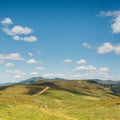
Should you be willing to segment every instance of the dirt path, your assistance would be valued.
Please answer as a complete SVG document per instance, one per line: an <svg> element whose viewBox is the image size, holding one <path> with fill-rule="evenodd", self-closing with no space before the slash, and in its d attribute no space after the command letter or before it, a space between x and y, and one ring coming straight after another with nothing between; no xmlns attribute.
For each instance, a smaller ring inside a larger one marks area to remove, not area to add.
<svg viewBox="0 0 120 120"><path fill-rule="evenodd" d="M47 91L49 89L48 85L47 87L38 93L32 96L40 95Z"/></svg>

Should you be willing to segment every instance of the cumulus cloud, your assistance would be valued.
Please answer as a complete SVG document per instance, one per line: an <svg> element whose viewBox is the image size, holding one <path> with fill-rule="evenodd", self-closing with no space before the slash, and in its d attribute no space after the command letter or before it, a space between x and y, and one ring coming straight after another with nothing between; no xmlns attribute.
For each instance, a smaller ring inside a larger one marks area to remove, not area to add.
<svg viewBox="0 0 120 120"><path fill-rule="evenodd" d="M11 29L7 28L9 27L4 27L3 30L5 33L11 36L22 35L27 35L33 32L31 28L25 27L23 27L19 25L20 26L15 26Z"/></svg>
<svg viewBox="0 0 120 120"><path fill-rule="evenodd" d="M113 79L113 76L107 73L103 72L99 72L93 71L92 73L90 72L85 73L81 74L83 73L72 75L71 78L76 79L99 79L97 78L105 80L112 79Z"/></svg>
<svg viewBox="0 0 120 120"><path fill-rule="evenodd" d="M120 45L112 45L111 43L107 42L102 45L103 46L98 47L98 52L99 54L103 54L113 52L119 55L120 55Z"/></svg>
<svg viewBox="0 0 120 120"><path fill-rule="evenodd" d="M91 45L90 44L85 42L85 43L82 44L82 46L87 48L90 49L91 47Z"/></svg>
<svg viewBox="0 0 120 120"><path fill-rule="evenodd" d="M86 65L88 66L79 66L75 68L75 71L92 71L96 70L96 67L95 67L91 65Z"/></svg>
<svg viewBox="0 0 120 120"><path fill-rule="evenodd" d="M13 75L15 76L12 78L18 79L23 77L20 75Z"/></svg>
<svg viewBox="0 0 120 120"><path fill-rule="evenodd" d="M33 42L37 41L37 37L33 36L27 36L29 37L25 36L27 37L14 36L13 35L13 39L17 41L22 40L20 41Z"/></svg>
<svg viewBox="0 0 120 120"><path fill-rule="evenodd" d="M117 33L115 34L120 33L120 10L118 11L105 11L107 12L103 11L100 13L100 16L108 17L112 17L113 19L111 26L113 33Z"/></svg>
<svg viewBox="0 0 120 120"><path fill-rule="evenodd" d="M14 80L15 79L19 79L20 77L20 79L27 74L25 73L20 70L13 70L9 69L4 71L12 75L13 75Z"/></svg>
<svg viewBox="0 0 120 120"><path fill-rule="evenodd" d="M1 22L1 24L6 25L13 24L12 20L9 18L4 18Z"/></svg>
<svg viewBox="0 0 120 120"><path fill-rule="evenodd" d="M118 75L117 78L120 79L120 75Z"/></svg>
<svg viewBox="0 0 120 120"><path fill-rule="evenodd" d="M2 29L7 35L12 36L13 40L20 41L30 42L34 42L37 41L37 37L29 34L33 33L33 30L32 29L28 27L24 27L20 25L13 26L10 30L9 26L4 26L4 24L10 24L11 23L12 25L12 20L9 18L4 19L1 23L3 24L3 29Z"/></svg>
<svg viewBox="0 0 120 120"><path fill-rule="evenodd" d="M13 67L15 65L12 63L6 63L5 66L8 67Z"/></svg>
<svg viewBox="0 0 120 120"><path fill-rule="evenodd" d="M3 28L3 30L6 34L15 36L16 35L25 35L29 34L33 32L31 28L25 27L23 27L19 25L18 26L14 26L12 29L6 28L8 27Z"/></svg>
<svg viewBox="0 0 120 120"><path fill-rule="evenodd" d="M7 60L16 60L23 61L25 59L18 53L13 53L9 54L0 54L0 61L4 61L3 62Z"/></svg>
<svg viewBox="0 0 120 120"><path fill-rule="evenodd" d="M4 60L1 60L0 58L0 64L3 64Z"/></svg>
<svg viewBox="0 0 120 120"><path fill-rule="evenodd" d="M111 43L107 42L105 43L101 46L98 48L98 53L100 54L109 53L113 51L114 49L113 45Z"/></svg>
<svg viewBox="0 0 120 120"><path fill-rule="evenodd" d="M78 64L86 64L88 62L84 59L82 59L76 62Z"/></svg>
<svg viewBox="0 0 120 120"><path fill-rule="evenodd" d="M36 64L37 63L35 59L30 59L26 61L28 62L26 63L31 64Z"/></svg>
<svg viewBox="0 0 120 120"><path fill-rule="evenodd" d="M58 77L63 78L64 76L64 74L60 73L56 74L52 73L45 73L47 74L43 74L42 77L49 78L54 78Z"/></svg>
<svg viewBox="0 0 120 120"><path fill-rule="evenodd" d="M118 46L114 46L114 52L119 55L120 55L120 45L116 45Z"/></svg>
<svg viewBox="0 0 120 120"><path fill-rule="evenodd" d="M32 33L33 31L31 28L25 27L18 25L19 26L15 26L10 30L13 35L17 35L26 34L24 35Z"/></svg>
<svg viewBox="0 0 120 120"><path fill-rule="evenodd" d="M36 67L35 69L39 71L42 71L46 69L43 67Z"/></svg>
<svg viewBox="0 0 120 120"><path fill-rule="evenodd" d="M4 71L8 73L15 74L25 75L27 74L19 70L10 70L12 69L8 70L10 69Z"/></svg>
<svg viewBox="0 0 120 120"><path fill-rule="evenodd" d="M66 59L65 58L64 63L72 63L72 60L68 59Z"/></svg>
<svg viewBox="0 0 120 120"><path fill-rule="evenodd" d="M27 54L31 57L33 57L33 54L30 52Z"/></svg>
<svg viewBox="0 0 120 120"><path fill-rule="evenodd" d="M15 35L8 29L10 28L5 27L4 26L2 30L8 35L13 36Z"/></svg>
<svg viewBox="0 0 120 120"><path fill-rule="evenodd" d="M113 31L113 33L120 33L120 15L114 19L114 22L111 26L111 27Z"/></svg>
<svg viewBox="0 0 120 120"><path fill-rule="evenodd" d="M79 79L77 80L86 79L94 79L94 75L90 73L85 73L81 74L77 74L70 76L74 79Z"/></svg>
<svg viewBox="0 0 120 120"><path fill-rule="evenodd" d="M96 72L97 73L94 73L97 78L102 79L111 79L113 76L109 74L109 68L105 67L101 67L103 68L99 68Z"/></svg>
<svg viewBox="0 0 120 120"><path fill-rule="evenodd" d="M92 65L88 65L84 66L79 66L75 68L74 72L75 72L79 73L77 72L80 71L79 74L76 74L71 75L71 78L76 79L109 79L113 77L113 75L112 77L109 73L109 68L105 67L98 68Z"/></svg>
<svg viewBox="0 0 120 120"><path fill-rule="evenodd" d="M99 72L108 72L110 70L108 68L104 67L102 68L101 69L100 67Z"/></svg>
<svg viewBox="0 0 120 120"><path fill-rule="evenodd" d="M36 72L32 72L29 74L34 75L38 75L40 73Z"/></svg>
<svg viewBox="0 0 120 120"><path fill-rule="evenodd" d="M100 14L101 17L112 17L112 16L116 17L120 15L120 11L118 10L114 10L116 11L101 11Z"/></svg>

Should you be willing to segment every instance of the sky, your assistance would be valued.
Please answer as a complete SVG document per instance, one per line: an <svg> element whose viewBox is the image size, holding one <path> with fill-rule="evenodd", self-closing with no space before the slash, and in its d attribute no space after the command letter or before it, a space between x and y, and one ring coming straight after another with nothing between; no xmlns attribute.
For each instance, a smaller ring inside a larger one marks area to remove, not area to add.
<svg viewBox="0 0 120 120"><path fill-rule="evenodd" d="M55 0L0 0L0 83L11 82L17 82L33 77L41 76L47 78L54 78L56 77L70 79L91 79L114 80L120 80L120 0Z"/></svg>

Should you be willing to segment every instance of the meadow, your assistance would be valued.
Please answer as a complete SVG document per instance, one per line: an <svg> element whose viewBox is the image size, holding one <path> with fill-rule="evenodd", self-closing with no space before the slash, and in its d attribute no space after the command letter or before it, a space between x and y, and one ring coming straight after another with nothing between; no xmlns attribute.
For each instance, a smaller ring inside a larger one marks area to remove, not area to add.
<svg viewBox="0 0 120 120"><path fill-rule="evenodd" d="M51 81L47 82L45 81L41 81L43 82L38 82L34 84L28 85L15 85L3 87L0 88L0 120L119 120L120 118L119 112L120 110L120 98L117 96L113 95L109 88L104 88L98 84L94 83L95 82L81 81ZM49 86L49 89L44 92L45 93L39 94L38 93L43 90L46 86Z"/></svg>

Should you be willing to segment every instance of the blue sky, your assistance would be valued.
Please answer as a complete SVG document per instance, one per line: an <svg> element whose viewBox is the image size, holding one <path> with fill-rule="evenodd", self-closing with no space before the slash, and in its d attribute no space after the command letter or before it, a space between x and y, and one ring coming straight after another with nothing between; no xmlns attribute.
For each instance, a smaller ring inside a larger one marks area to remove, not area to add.
<svg viewBox="0 0 120 120"><path fill-rule="evenodd" d="M52 0L0 0L0 74L0 82L13 82L23 80L35 76L39 76L51 78L58 77L66 78L71 79L88 79L97 78L105 80L108 79L116 80L120 80L120 67L119 63L120 59L120 44L119 40L120 36L120 0L112 0Z"/></svg>

